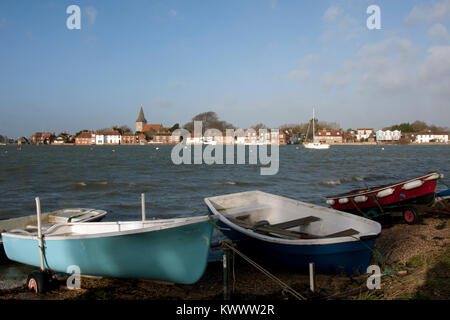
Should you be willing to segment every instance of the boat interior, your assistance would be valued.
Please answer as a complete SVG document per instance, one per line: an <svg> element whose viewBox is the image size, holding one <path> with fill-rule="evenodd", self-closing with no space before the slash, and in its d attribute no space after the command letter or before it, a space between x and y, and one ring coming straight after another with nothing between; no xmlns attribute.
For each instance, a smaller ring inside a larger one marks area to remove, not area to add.
<svg viewBox="0 0 450 320"><path fill-rule="evenodd" d="M107 222L96 222L91 223L87 222L79 223L66 223L56 224L49 228L43 231L45 237L75 236L90 235L117 233L136 230L153 228L156 230L171 227L178 224L180 225L190 223L195 223L204 221L208 218L204 216L200 217L193 217L169 219L164 219L140 221ZM14 230L10 230L9 233L34 236L38 234L36 229L30 230L16 229Z"/></svg>
<svg viewBox="0 0 450 320"><path fill-rule="evenodd" d="M236 225L253 231L260 234L287 239L320 239L353 236L360 236L364 234L379 233L377 223L331 209L301 202L256 191L212 198L208 198L210 204L218 214L222 215L228 220Z"/></svg>
<svg viewBox="0 0 450 320"><path fill-rule="evenodd" d="M78 208L76 209L65 209L51 212L43 213L41 217L42 230L46 230L56 224L61 223L79 222L99 220L106 215L106 211L93 209ZM30 216L8 219L0 221L0 232L5 232L11 230L15 230L20 229L29 232L37 231L37 220L36 215L30 215Z"/></svg>

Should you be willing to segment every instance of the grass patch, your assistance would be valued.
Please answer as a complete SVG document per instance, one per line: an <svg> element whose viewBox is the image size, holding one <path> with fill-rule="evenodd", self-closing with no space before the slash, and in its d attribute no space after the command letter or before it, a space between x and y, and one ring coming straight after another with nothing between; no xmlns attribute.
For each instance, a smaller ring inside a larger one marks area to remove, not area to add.
<svg viewBox="0 0 450 320"><path fill-rule="evenodd" d="M410 267L416 268L422 266L424 264L425 260L423 256L421 255L417 255L412 257L407 261L407 266Z"/></svg>
<svg viewBox="0 0 450 320"><path fill-rule="evenodd" d="M370 292L363 292L361 293L360 293L357 299L358 300L378 300L378 297Z"/></svg>
<svg viewBox="0 0 450 320"><path fill-rule="evenodd" d="M447 248L445 252L439 257L439 261L440 261L445 264L450 268L450 247L448 248Z"/></svg>
<svg viewBox="0 0 450 320"><path fill-rule="evenodd" d="M427 296L423 294L419 293L415 293L413 294L408 294L403 297L403 300L430 300L430 297Z"/></svg>

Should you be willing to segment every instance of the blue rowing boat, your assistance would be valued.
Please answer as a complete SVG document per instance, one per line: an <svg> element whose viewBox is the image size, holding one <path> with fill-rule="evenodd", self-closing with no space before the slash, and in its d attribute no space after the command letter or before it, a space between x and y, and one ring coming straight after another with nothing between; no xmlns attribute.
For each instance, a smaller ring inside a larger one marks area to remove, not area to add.
<svg viewBox="0 0 450 320"><path fill-rule="evenodd" d="M381 225L377 222L347 213L258 191L252 191L214 197L205 198L205 202L208 207L210 213L218 218L218 225L222 227L222 232L250 255L269 263L285 266L297 270L307 270L309 263L313 262L317 271L321 273L366 273L371 257L375 239L381 233Z"/></svg>
<svg viewBox="0 0 450 320"><path fill-rule="evenodd" d="M213 228L209 216L129 222L66 223L56 225L44 231L43 235L44 255L44 268L58 272L67 272L69 266L79 266L82 275L109 277L151 279L184 284L190 284L199 280L205 271ZM38 246L38 238L36 233L23 230L12 230L2 234L6 254L10 260L34 266L40 266L40 254Z"/></svg>

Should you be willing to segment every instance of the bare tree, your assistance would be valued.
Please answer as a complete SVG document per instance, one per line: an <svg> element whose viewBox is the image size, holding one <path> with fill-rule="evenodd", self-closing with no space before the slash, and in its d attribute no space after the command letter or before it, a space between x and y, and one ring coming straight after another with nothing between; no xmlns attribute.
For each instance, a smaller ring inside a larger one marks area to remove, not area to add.
<svg viewBox="0 0 450 320"><path fill-rule="evenodd" d="M193 117L192 120L184 125L183 128L191 132L195 131L194 130L194 121L202 121L202 129L203 133L208 129L217 129L221 131L228 129L234 129L235 127L231 124L225 121L220 120L215 112L210 111L208 112L201 113Z"/></svg>

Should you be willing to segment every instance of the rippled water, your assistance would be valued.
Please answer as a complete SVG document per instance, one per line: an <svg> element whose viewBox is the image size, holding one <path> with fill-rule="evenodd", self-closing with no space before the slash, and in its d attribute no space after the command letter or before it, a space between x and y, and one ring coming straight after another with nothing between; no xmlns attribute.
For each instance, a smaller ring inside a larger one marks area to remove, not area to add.
<svg viewBox="0 0 450 320"><path fill-rule="evenodd" d="M110 212L106 220L121 220L140 219L140 193L146 193L147 216L152 217L166 217L198 215L207 213L203 200L206 197L250 190L259 190L325 206L325 196L367 186L372 186L415 177L431 171L437 171L445 174L445 181L449 184L450 167L449 169L450 146L384 146L384 150L379 146L333 146L328 150L309 150L296 145L280 147L280 170L276 176L261 176L258 165L173 165L170 157L172 146L161 146L158 151L154 146L97 146L92 150L88 147L62 146L23 146L19 151L16 146L0 147L0 218L8 218L35 213L34 197L40 196L43 212L70 207L83 207L104 209ZM439 184L438 189L445 189Z"/></svg>

